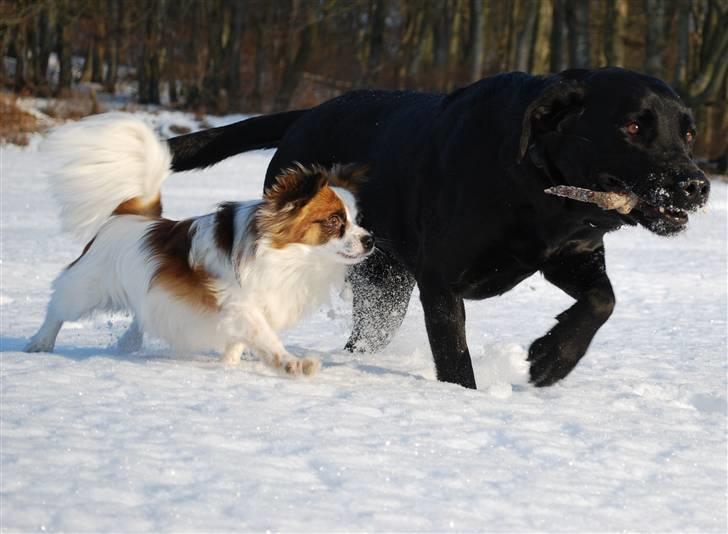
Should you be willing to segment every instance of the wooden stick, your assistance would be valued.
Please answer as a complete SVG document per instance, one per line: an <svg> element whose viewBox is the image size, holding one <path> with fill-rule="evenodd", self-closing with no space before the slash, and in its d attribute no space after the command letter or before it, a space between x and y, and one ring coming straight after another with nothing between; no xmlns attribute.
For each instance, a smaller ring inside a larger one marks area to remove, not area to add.
<svg viewBox="0 0 728 534"><path fill-rule="evenodd" d="M615 210L621 214L628 214L640 201L639 197L629 192L600 192L573 186L560 185L543 190L545 193L587 203L592 203L605 210Z"/></svg>

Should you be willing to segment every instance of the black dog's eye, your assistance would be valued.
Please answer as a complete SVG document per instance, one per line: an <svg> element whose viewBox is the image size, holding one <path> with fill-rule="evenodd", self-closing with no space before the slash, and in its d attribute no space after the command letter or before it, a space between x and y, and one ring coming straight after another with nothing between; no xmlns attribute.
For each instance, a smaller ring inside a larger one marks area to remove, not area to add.
<svg viewBox="0 0 728 534"><path fill-rule="evenodd" d="M695 131L693 130L688 130L685 134L685 138L687 143L689 144L693 142L695 137Z"/></svg>
<svg viewBox="0 0 728 534"><path fill-rule="evenodd" d="M631 136L635 136L639 134L640 132L640 124L635 121L630 121L625 127L625 131Z"/></svg>

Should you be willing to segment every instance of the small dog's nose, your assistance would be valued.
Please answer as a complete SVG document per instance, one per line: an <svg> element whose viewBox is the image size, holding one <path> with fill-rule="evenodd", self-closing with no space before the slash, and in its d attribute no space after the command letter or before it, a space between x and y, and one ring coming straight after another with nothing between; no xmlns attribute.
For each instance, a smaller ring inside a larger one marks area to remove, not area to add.
<svg viewBox="0 0 728 534"><path fill-rule="evenodd" d="M373 248L374 244L374 238L372 235L368 234L361 237L361 241L363 248L367 251L371 250Z"/></svg>
<svg viewBox="0 0 728 534"><path fill-rule="evenodd" d="M707 200L710 189L710 183L704 176L699 178L693 178L683 182L680 185L683 192L690 201L697 202L702 204Z"/></svg>

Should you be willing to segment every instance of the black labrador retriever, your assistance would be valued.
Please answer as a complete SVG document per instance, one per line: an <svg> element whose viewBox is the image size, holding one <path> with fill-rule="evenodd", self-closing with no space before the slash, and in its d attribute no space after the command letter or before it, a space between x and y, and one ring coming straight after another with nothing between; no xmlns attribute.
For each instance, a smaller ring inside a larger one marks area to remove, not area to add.
<svg viewBox="0 0 728 534"><path fill-rule="evenodd" d="M605 268L604 234L625 225L639 224L659 235L672 235L684 229L690 212L706 203L710 184L693 161L691 149L696 134L692 115L675 92L659 79L621 69L607 68L596 70L570 70L551 76L532 76L518 72L495 75L446 95L415 92L354 91L310 109L257 117L228 126L169 139L175 171L208 166L234 154L258 148L278 147L267 171L265 187L270 187L279 171L295 162L310 163L360 162L368 167L369 178L359 192L364 226L374 231L380 251L351 274L354 292L354 327L346 348L373 352L387 344L403 319L414 283L418 285L438 379L475 389L476 385L466 340L463 299L483 299L503 294L537 271L577 301L557 317L557 324L529 347L530 379L535 386L547 386L565 377L584 355L594 336L613 311L615 299ZM640 198L637 207L627 214L543 193L554 185L576 186L598 191L629 193Z"/></svg>

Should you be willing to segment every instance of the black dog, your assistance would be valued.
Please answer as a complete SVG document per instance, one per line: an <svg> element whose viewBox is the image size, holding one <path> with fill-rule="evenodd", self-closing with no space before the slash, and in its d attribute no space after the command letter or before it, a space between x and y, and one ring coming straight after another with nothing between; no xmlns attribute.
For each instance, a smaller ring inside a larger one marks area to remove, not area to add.
<svg viewBox="0 0 728 534"><path fill-rule="evenodd" d="M384 254L377 254L353 273L355 327L347 346L351 350L375 350L385 346L402 321L414 283L418 284L438 379L472 388L476 387L466 340L463 299L482 299L502 294L537 271L577 301L557 318L557 324L529 348L531 382L539 386L549 385L566 376L583 356L596 332L612 313L615 300L605 268L603 237L606 232L637 223L662 236L677 233L686 226L689 211L706 203L710 184L692 160L691 148L695 134L693 118L678 96L660 80L621 69L609 68L597 70L572 70L542 78L514 72L493 76L447 95L406 92L354 91L311 109L253 118L233 125L170 139L175 171L203 167L240 152L265 147L279 147L268 169L265 187L269 187L280 170L294 163L360 162L370 166L370 180L361 187L360 198L365 227L372 229ZM544 189L561 183L601 191L630 192L640 197L641 203L628 215L544 194Z"/></svg>

